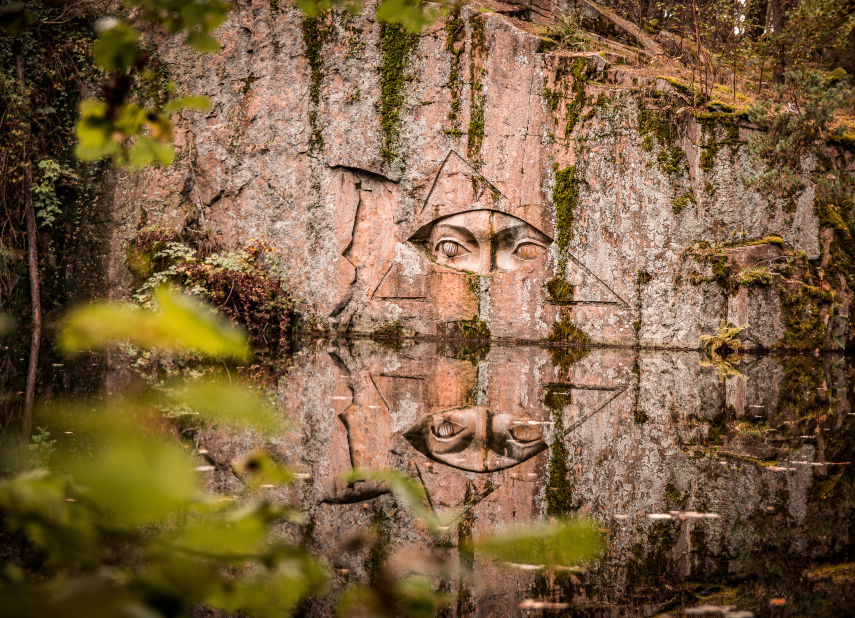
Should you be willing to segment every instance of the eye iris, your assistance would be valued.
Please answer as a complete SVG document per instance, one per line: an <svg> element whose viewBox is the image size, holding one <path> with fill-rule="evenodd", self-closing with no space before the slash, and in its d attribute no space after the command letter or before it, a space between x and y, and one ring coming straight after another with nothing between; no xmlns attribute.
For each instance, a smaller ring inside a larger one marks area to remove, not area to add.
<svg viewBox="0 0 855 618"><path fill-rule="evenodd" d="M448 421L445 421L439 425L436 431L438 436L443 437L450 437L454 432L454 428L452 423Z"/></svg>
<svg viewBox="0 0 855 618"><path fill-rule="evenodd" d="M537 245L533 244L526 244L519 247L516 252L520 258L529 260L537 257L540 253L541 247Z"/></svg>
<svg viewBox="0 0 855 618"><path fill-rule="evenodd" d="M450 241L444 241L441 245L441 249L446 256L451 257L455 257L458 252L459 246L457 243Z"/></svg>
<svg viewBox="0 0 855 618"><path fill-rule="evenodd" d="M529 426L515 427L512 432L515 439L519 441L528 442L536 440L541 437L537 428Z"/></svg>

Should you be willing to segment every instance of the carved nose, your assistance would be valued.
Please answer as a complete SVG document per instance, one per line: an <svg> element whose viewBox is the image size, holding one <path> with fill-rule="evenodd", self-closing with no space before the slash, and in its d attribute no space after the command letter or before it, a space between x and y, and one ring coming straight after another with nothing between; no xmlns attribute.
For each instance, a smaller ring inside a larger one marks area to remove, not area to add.
<svg viewBox="0 0 855 618"><path fill-rule="evenodd" d="M478 272L481 274L488 274L492 272L493 268L493 253L491 243L483 243L481 246L479 267Z"/></svg>

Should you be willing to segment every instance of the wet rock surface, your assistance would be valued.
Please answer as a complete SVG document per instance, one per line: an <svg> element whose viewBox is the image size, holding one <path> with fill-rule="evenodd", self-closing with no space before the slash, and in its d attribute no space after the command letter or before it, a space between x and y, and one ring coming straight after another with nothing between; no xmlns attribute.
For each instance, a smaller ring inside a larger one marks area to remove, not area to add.
<svg viewBox="0 0 855 618"><path fill-rule="evenodd" d="M695 352L644 352L622 349L517 346L471 349L426 343L391 347L365 339L331 344L320 341L302 350L289 374L279 382L279 403L292 425L288 434L268 444L206 428L197 438L216 464L208 484L210 492L229 495L240 489L227 463L263 447L308 476L290 489L268 489L272 499L298 505L307 515L307 525L282 528L281 533L301 541L334 570L336 590L374 578L377 552L406 564L423 551L450 565L472 565L472 572L433 579L453 598L443 615L521 616L533 599L593 615L645 616L713 602L767 615L770 598L785 597L789 606L817 609L815 615L841 615L852 610L852 579L824 577L823 572L846 564L852 551L851 459L855 418L851 411L852 365L843 357L744 356L723 370ZM577 572L546 573L530 567L508 567L471 551L465 540L561 515L588 515L602 528L607 543L602 557ZM341 476L353 469L396 469L424 486L429 507L439 514L458 513L439 540L381 483L367 479L346 483ZM306 608L307 615L328 616L333 607L317 601ZM371 530L371 543L356 541Z"/></svg>

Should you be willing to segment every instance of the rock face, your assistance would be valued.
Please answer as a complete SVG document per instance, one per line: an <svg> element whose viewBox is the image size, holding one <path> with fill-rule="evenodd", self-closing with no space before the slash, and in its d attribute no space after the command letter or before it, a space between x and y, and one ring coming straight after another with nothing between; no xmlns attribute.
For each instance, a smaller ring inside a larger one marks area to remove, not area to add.
<svg viewBox="0 0 855 618"><path fill-rule="evenodd" d="M209 95L214 105L208 114L186 112L179 121L176 160L169 168L116 178L113 195L117 220L110 272L114 283L127 282L122 244L144 225L204 228L220 246L233 247L262 234L277 248L299 308L335 330L363 333L392 328L404 334L428 336L468 333L526 340L567 340L693 348L724 319L752 325L750 344L773 347L783 339L784 323L778 290L757 285L726 289L684 250L696 242L782 238L785 251L820 257L819 225L810 188L787 210L744 188L740 178L758 173L744 145L750 131L717 114L686 115L685 86L612 64L598 53L541 52L542 40L515 26L512 19L468 6L416 37L377 22L369 5L359 17L331 13L308 21L294 7L255 1L237 6L219 35L224 49L213 56L198 57L175 43L163 42L158 51L183 89Z"/></svg>

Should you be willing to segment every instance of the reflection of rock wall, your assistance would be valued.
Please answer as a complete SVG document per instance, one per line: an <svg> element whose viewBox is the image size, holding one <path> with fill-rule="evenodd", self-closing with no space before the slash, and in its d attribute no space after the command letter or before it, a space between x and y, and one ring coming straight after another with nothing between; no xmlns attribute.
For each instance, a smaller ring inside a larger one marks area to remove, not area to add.
<svg viewBox="0 0 855 618"><path fill-rule="evenodd" d="M121 176L114 189L118 231L113 254L114 281L122 271L121 237L133 234L144 212L148 224L207 227L218 242L231 247L250 237L265 234L281 252L291 288L303 307L338 328L366 332L397 321L407 333L435 335L443 324L480 317L494 336L541 340L564 314L595 341L695 347L699 333L713 331L722 317L751 321L754 316L772 316L756 325L758 341L771 346L782 336L777 293L729 299L716 283L692 283L695 263L681 251L700 240L730 240L733 229L753 238L780 234L788 247L818 258L818 225L809 193L800 199L795 213L785 213L741 186L740 175L753 173L745 146L720 146L708 166L700 162L711 137L692 119L678 122L683 134L671 143L660 143L656 132L643 131L639 114L649 102L638 95L639 88L674 96L671 84L613 67L597 54L538 53L538 40L498 14L462 8L461 27L451 32L438 23L427 30L407 56L400 126L391 127L395 156L383 159L382 88L386 53L370 6L356 19L324 18L309 45L322 51L310 66L301 15L294 7L258 1L237 5L221 32L222 52L201 58L171 42L159 50L183 88L211 95L214 107L207 114L186 112L179 123L177 161L165 170ZM414 232L439 216L487 208L516 216L554 240L547 254L514 271L475 275L436 265L406 241ZM575 285L574 296L551 295L544 286L556 275ZM695 198L675 215L674 200L688 192ZM554 201L557 172L563 172L564 192ZM679 163L664 169L662 156L674 156ZM677 122L663 113L664 124Z"/></svg>
<svg viewBox="0 0 855 618"><path fill-rule="evenodd" d="M432 342L394 351L366 342L301 355L281 387L281 402L291 418L292 431L277 447L281 457L310 473L312 478L276 497L301 502L312 524L303 534L308 544L341 573L337 575L340 585L366 578L369 554L342 550L342 543L359 530L381 521L392 548L432 548L427 532L375 482L357 481L348 487L339 478L352 468L394 468L424 485L431 507L440 513L463 512L446 534L451 559L455 559L462 521L470 523L475 536L544 518L555 469L567 475L574 512L587 513L608 530L606 566L593 568L571 594L557 584L536 594L569 595L578 602L656 605L665 593L648 588L651 582L736 576L741 563L730 560L751 546L745 530L752 518L786 514L781 530L797 529L810 515L814 479L827 480L839 467L812 465L838 453L830 435L813 443L799 438L804 429L780 410L779 402L793 401L790 386L805 384L805 374L828 385L816 414L842 432L850 408L844 370L808 358L799 375L787 374L777 358L747 356L738 368L742 375L720 382L716 367L702 366L696 353L659 352L638 356L630 350L599 349L570 354L565 350L533 347L492 348L476 357L452 357ZM416 449L404 434L426 417L461 407L524 419L552 446L557 413L561 415L568 460L558 462L555 448L534 455L509 468L486 473L472 472ZM514 615L518 600L530 596L535 581L530 573L504 570L476 555L473 602L483 615ZM212 432L201 439L216 461L233 459L255 446L243 438L225 438ZM718 519L650 520L647 514L702 511L718 514ZM232 492L239 487L220 464L212 489Z"/></svg>

